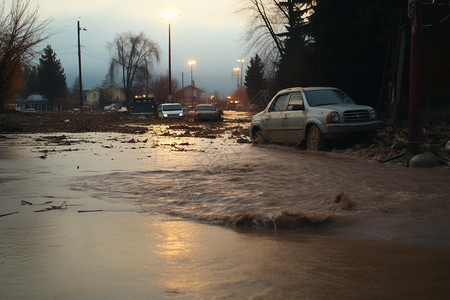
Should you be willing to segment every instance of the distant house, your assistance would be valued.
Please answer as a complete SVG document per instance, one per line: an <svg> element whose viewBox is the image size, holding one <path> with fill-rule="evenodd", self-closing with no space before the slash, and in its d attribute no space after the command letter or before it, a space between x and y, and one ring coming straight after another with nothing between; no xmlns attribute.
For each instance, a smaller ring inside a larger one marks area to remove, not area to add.
<svg viewBox="0 0 450 300"><path fill-rule="evenodd" d="M20 102L20 106L23 110L28 108L32 108L39 112L44 112L48 111L49 107L48 100L43 96L39 94L32 94L25 99L21 101Z"/></svg>
<svg viewBox="0 0 450 300"><path fill-rule="evenodd" d="M103 105L116 103L120 106L126 101L125 94L122 90L116 87L112 86L108 86L106 87L95 87L90 90L86 95L86 101L88 106L94 107L99 105L103 103Z"/></svg>
<svg viewBox="0 0 450 300"><path fill-rule="evenodd" d="M200 103L207 103L209 98L209 94L208 94L204 91L203 90L191 85L189 85L180 90L175 94L174 98L174 102L178 102L184 106L195 106Z"/></svg>

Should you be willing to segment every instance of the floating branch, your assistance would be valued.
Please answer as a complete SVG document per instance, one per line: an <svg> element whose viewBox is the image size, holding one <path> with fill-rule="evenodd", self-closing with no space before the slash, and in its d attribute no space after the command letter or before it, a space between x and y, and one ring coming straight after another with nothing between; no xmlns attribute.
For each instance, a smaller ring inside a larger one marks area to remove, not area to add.
<svg viewBox="0 0 450 300"><path fill-rule="evenodd" d="M34 205L33 203L23 200L21 200L21 205ZM53 202L51 201L47 201L41 204L38 205L43 205L48 204Z"/></svg>
<svg viewBox="0 0 450 300"><path fill-rule="evenodd" d="M66 209L67 207L67 205L65 201L64 202L57 206L52 206L54 205L50 206L52 207L46 208L39 210L33 211L36 212L43 212L51 210L60 209Z"/></svg>
<svg viewBox="0 0 450 300"><path fill-rule="evenodd" d="M16 214L20 213L18 211L16 212L8 213L0 215L0 217L3 217L15 214Z"/></svg>

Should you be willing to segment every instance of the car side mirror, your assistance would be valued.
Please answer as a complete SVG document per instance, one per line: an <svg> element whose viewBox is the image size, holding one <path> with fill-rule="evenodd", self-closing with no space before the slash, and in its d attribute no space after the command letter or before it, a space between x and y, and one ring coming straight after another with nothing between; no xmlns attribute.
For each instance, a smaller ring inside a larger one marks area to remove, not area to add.
<svg viewBox="0 0 450 300"><path fill-rule="evenodd" d="M295 104L292 106L292 110L295 111L304 110L304 105L296 104Z"/></svg>

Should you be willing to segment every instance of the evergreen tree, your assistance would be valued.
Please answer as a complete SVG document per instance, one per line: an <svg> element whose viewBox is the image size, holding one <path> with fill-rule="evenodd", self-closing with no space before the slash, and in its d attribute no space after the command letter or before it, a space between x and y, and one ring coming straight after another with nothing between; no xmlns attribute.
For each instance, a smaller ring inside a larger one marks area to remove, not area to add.
<svg viewBox="0 0 450 300"><path fill-rule="evenodd" d="M250 101L260 93L260 91L264 91L267 87L266 81L264 77L264 65L261 60L258 54L251 58L250 63L246 71L245 80L245 84L247 92L248 98Z"/></svg>
<svg viewBox="0 0 450 300"><path fill-rule="evenodd" d="M278 71L276 75L278 88L282 88L301 85L301 83L307 75L305 71L305 61L308 51L309 40L305 32L305 27L309 21L307 17L312 12L311 9L312 3L318 1L298 0L289 0L287 1L279 1L279 5L286 16L287 22L285 26L286 32L281 35L285 37L283 45L284 45L284 50L280 57L280 60L278 64Z"/></svg>
<svg viewBox="0 0 450 300"><path fill-rule="evenodd" d="M405 23L407 1L397 0L388 1L378 0L367 1L345 0L339 0L333 1L319 0L314 8L314 14L309 17L310 22L307 26L307 34L312 38L311 50L303 61L305 65L307 77L302 80L301 85L315 85L335 86L341 88L359 103L375 106L377 101L384 67L389 48L391 36L397 36L399 27Z"/></svg>
<svg viewBox="0 0 450 300"><path fill-rule="evenodd" d="M24 92L24 96L26 97L34 93L38 93L39 92L38 73L37 68L34 64L33 66L25 66L23 71L24 77L24 85L25 83Z"/></svg>
<svg viewBox="0 0 450 300"><path fill-rule="evenodd" d="M57 56L49 44L44 50L44 52L39 60L38 70L38 74L39 88L41 94L47 98L49 102L49 106L50 110L53 110L55 104L61 105L67 100L67 96L68 92L65 73L63 68L62 68L60 60L55 57Z"/></svg>

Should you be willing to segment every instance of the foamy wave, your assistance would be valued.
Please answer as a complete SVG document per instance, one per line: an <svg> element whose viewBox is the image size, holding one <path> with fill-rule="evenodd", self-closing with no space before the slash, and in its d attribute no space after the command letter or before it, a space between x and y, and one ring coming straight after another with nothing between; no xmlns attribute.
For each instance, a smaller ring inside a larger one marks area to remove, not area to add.
<svg viewBox="0 0 450 300"><path fill-rule="evenodd" d="M190 219L196 219L196 220L213 224L233 226L241 227L258 228L281 230L291 230L316 227L328 224L332 217L330 216L309 215L301 212L296 212L284 211L277 214L247 213L240 213L232 215L220 216L199 216L201 215L193 216L189 216Z"/></svg>

